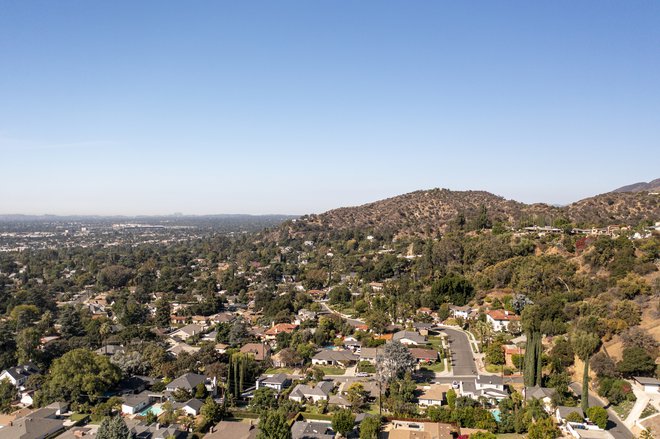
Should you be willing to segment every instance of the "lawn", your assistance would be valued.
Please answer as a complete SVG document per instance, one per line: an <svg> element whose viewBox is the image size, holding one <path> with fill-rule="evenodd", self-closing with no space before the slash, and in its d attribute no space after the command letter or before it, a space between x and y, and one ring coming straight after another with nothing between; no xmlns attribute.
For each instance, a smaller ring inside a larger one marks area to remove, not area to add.
<svg viewBox="0 0 660 439"><path fill-rule="evenodd" d="M624 401L618 405L612 405L611 408L613 409L620 419L625 420L634 406L634 402L632 401Z"/></svg>
<svg viewBox="0 0 660 439"><path fill-rule="evenodd" d="M291 368L270 368L265 371L265 374L277 374L281 373L286 374L292 374L295 370Z"/></svg>
<svg viewBox="0 0 660 439"><path fill-rule="evenodd" d="M428 343L432 346L438 351L442 351L442 341L441 337L434 336L428 338Z"/></svg>
<svg viewBox="0 0 660 439"><path fill-rule="evenodd" d="M444 371L444 362L441 360L429 365L425 365L424 368L430 370L434 372L440 372Z"/></svg>
<svg viewBox="0 0 660 439"><path fill-rule="evenodd" d="M325 374L326 375L344 375L346 371L345 369L337 367L331 366L318 366Z"/></svg>
<svg viewBox="0 0 660 439"><path fill-rule="evenodd" d="M499 365L489 364L487 365L486 366L486 371L490 373L501 373L502 371L502 366Z"/></svg>

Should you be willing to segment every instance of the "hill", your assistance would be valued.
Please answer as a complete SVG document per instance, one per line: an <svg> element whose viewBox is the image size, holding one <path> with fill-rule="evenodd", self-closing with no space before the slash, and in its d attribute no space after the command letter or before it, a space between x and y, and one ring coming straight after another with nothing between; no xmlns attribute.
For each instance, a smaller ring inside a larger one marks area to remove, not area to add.
<svg viewBox="0 0 660 439"><path fill-rule="evenodd" d="M347 207L331 210L322 214L305 216L297 220L281 225L291 236L302 235L310 231L323 234L355 230L370 232L391 233L398 236L423 235L427 236L446 231L450 226L464 220L467 226L481 220L484 207L489 223L502 222L516 226L535 225L552 225L556 220L564 219L582 227L603 226L614 224L638 225L642 220L660 220L660 197L641 192L608 193L582 200L567 206L560 207L543 204L527 204L504 198L485 191L453 191L446 189L433 189L414 192L355 207Z"/></svg>
<svg viewBox="0 0 660 439"><path fill-rule="evenodd" d="M642 182L636 183L629 185L624 186L614 190L615 191L611 191L615 193L628 192L655 191L660 191L660 178L659 178L649 182Z"/></svg>

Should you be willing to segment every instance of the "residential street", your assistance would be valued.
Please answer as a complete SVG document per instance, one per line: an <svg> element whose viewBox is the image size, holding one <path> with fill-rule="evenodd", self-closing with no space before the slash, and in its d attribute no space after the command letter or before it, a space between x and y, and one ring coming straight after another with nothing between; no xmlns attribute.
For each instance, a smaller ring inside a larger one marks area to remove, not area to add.
<svg viewBox="0 0 660 439"><path fill-rule="evenodd" d="M591 391L589 393L589 406L598 406L607 408L609 419L608 426L608 431L617 439L629 439L633 438L633 434L615 414L612 410L606 407L606 404L602 401ZM582 388L581 384L575 383L571 383L570 386L573 391L578 395L582 395Z"/></svg>

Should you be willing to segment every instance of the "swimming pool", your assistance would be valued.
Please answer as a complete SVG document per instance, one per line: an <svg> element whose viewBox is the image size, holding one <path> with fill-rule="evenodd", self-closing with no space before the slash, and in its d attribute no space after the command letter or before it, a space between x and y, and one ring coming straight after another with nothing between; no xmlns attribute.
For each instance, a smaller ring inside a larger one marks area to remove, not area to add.
<svg viewBox="0 0 660 439"><path fill-rule="evenodd" d="M492 411L491 409L491 414L492 414L495 421L499 423L501 419L500 418L500 413L501 413L499 409L493 409Z"/></svg>
<svg viewBox="0 0 660 439"><path fill-rule="evenodd" d="M146 416L150 413L152 413L157 416L159 416L163 411L163 410L160 403L156 403L148 407L142 411L140 413L141 416Z"/></svg>

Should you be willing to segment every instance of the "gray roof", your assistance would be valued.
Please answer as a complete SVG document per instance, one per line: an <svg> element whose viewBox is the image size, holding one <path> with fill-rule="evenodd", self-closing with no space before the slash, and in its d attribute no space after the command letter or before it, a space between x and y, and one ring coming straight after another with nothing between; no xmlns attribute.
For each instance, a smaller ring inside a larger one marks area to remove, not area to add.
<svg viewBox="0 0 660 439"><path fill-rule="evenodd" d="M39 369L35 366L31 364L26 364L18 366L9 368L5 370L14 380L18 380L25 379L33 374L38 373Z"/></svg>
<svg viewBox="0 0 660 439"><path fill-rule="evenodd" d="M42 439L64 430L63 421L55 417L56 409L52 408L42 408L26 416L13 421L12 426L3 428L0 435L4 438L19 439Z"/></svg>
<svg viewBox="0 0 660 439"><path fill-rule="evenodd" d="M654 378L648 377L634 377L635 381L643 385L660 385L660 380Z"/></svg>
<svg viewBox="0 0 660 439"><path fill-rule="evenodd" d="M205 384L207 377L203 375L192 373L186 373L169 383L166 387L169 389L175 389L182 388L187 390L191 390L195 388L198 384Z"/></svg>
<svg viewBox="0 0 660 439"><path fill-rule="evenodd" d="M336 434L332 431L331 424L326 422L295 421L291 429L292 439L333 439Z"/></svg>
<svg viewBox="0 0 660 439"><path fill-rule="evenodd" d="M579 407L574 407L558 406L557 409L560 418L565 419L569 414L574 412L579 414L580 416L584 418L584 414L581 408Z"/></svg>
<svg viewBox="0 0 660 439"><path fill-rule="evenodd" d="M306 398L314 396L328 398L329 394L334 387L333 383L329 381L321 381L314 387L309 386L305 384L298 384L292 391L290 395L293 397Z"/></svg>
<svg viewBox="0 0 660 439"><path fill-rule="evenodd" d="M393 334L392 339L394 341L399 341L403 339L408 339L413 341L419 344L427 343L425 337L416 332L412 331L407 331L403 330L405 331L400 331Z"/></svg>
<svg viewBox="0 0 660 439"><path fill-rule="evenodd" d="M526 389L525 395L525 399L528 400L533 398L536 399L551 398L556 392L556 390L552 388L538 387L530 387Z"/></svg>
<svg viewBox="0 0 660 439"><path fill-rule="evenodd" d="M201 400L194 398L183 404L183 407L189 407L198 412L199 412L201 408L204 403Z"/></svg>
<svg viewBox="0 0 660 439"><path fill-rule="evenodd" d="M290 380L288 376L286 374L280 373L279 374L275 374L271 376L264 377L261 381L264 383L276 385L282 385L286 383L286 382Z"/></svg>
<svg viewBox="0 0 660 439"><path fill-rule="evenodd" d="M145 402L150 400L149 392L144 391L140 393L135 395L128 395L124 396L124 400L123 404L129 407L136 407Z"/></svg>
<svg viewBox="0 0 660 439"><path fill-rule="evenodd" d="M316 354L312 359L327 361L344 362L348 362L357 361L358 357L350 351L346 350L322 350Z"/></svg>

